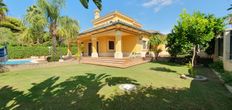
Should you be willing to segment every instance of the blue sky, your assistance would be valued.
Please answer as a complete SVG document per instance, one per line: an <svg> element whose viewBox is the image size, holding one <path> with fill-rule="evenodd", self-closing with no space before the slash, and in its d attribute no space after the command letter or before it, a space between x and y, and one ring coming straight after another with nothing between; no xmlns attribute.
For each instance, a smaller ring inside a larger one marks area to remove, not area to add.
<svg viewBox="0 0 232 110"><path fill-rule="evenodd" d="M191 13L195 11L201 11L201 12L214 14L219 17L225 16L229 13L227 9L232 2L232 0L103 0L103 9L100 15L104 15L108 13L116 10L121 12L133 18L143 25L143 29L153 30L157 30L163 33L169 33L178 18L179 15L184 8L187 12ZM79 20L82 31L92 27L93 12L96 8L94 4L91 1L89 9L84 9L78 0L66 0L66 7L62 10L62 15L67 15L73 18ZM9 11L8 15L13 16L19 18L23 18L27 7L35 3L36 0L20 0L20 2L17 0L5 0L5 3L9 6Z"/></svg>

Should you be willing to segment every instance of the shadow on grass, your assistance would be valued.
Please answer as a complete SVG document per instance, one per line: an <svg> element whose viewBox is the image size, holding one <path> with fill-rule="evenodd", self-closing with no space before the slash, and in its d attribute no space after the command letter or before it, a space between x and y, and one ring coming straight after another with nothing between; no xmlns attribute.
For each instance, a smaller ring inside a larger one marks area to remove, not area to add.
<svg viewBox="0 0 232 110"><path fill-rule="evenodd" d="M149 69L151 70L164 72L170 72L174 73L178 72L165 67L153 67Z"/></svg>
<svg viewBox="0 0 232 110"><path fill-rule="evenodd" d="M203 110L208 109L212 110L223 109L229 109L232 104L232 99L231 95L228 95L224 88L216 82L204 83L193 81L190 88L174 89L176 88L161 88L143 87L139 87L138 90L132 92L118 93L109 97L105 97L104 95L99 95L98 93L101 88L106 85L112 86L118 84L129 83L138 84L136 80L124 77L112 77L106 74L96 74L88 73L84 75L72 77L58 84L59 77L52 77L45 80L37 84L33 84L33 87L29 89L29 93L25 93L22 91L17 90L9 86L2 87L0 90L0 109L5 110L11 109L20 110L154 110L152 109L163 110L169 109L178 110Z"/></svg>
<svg viewBox="0 0 232 110"><path fill-rule="evenodd" d="M0 73L8 72L10 70L1 64L0 65Z"/></svg>
<svg viewBox="0 0 232 110"><path fill-rule="evenodd" d="M169 66L186 66L183 64L179 64L171 62L159 61L155 61L157 62L150 62L152 63L156 63Z"/></svg>

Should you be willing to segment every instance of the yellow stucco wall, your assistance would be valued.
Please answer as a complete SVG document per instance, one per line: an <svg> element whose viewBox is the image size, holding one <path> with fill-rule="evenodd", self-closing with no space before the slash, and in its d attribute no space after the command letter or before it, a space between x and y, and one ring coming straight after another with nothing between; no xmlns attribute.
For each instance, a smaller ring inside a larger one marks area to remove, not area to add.
<svg viewBox="0 0 232 110"><path fill-rule="evenodd" d="M134 26L140 28L142 27L141 24L138 23L132 19L129 19L120 14L117 13L113 15L103 19L99 21L93 22L94 27L97 27L103 25L110 24L110 22L120 21Z"/></svg>
<svg viewBox="0 0 232 110"><path fill-rule="evenodd" d="M110 52L113 50L109 50L108 47L108 43L109 41L113 41L116 39L112 36L104 36L99 38L98 37L99 47L99 52L106 53L106 52Z"/></svg>
<svg viewBox="0 0 232 110"><path fill-rule="evenodd" d="M134 52L137 53L141 53L142 49L142 46L139 36L134 36L130 35L132 36L122 36L122 51L124 55L124 56L128 57L130 55ZM113 36L100 36L102 37L98 37L96 41L98 42L98 50L99 56L113 56L113 55L115 51L115 50L109 50L109 41L115 41L115 37ZM91 39L90 38L88 39L80 40L80 42L84 44L84 49L85 47L84 54L86 57L88 54L88 43L91 43ZM116 45L116 41L115 44ZM115 47L116 50L116 46Z"/></svg>
<svg viewBox="0 0 232 110"><path fill-rule="evenodd" d="M141 44L139 44L139 37L137 36L123 36L122 39L122 48L123 52L130 53L134 52L138 53L141 52Z"/></svg>
<svg viewBox="0 0 232 110"><path fill-rule="evenodd" d="M145 35L142 36L138 35L122 35L121 42L122 43L121 45L122 49L123 57L131 57L136 54L136 56L145 56L145 55L149 50L147 44L147 49L143 49L143 41L149 42L149 37ZM103 35L104 36L100 36L96 37L96 42L98 42L98 53L99 57L113 57L115 53L116 49L116 41L115 36L111 36ZM79 39L84 45L85 50L84 51L84 55L87 56L88 54L88 43L92 43L91 36L90 36L83 39ZM166 50L168 49L164 46L166 45L160 45L159 48L163 50L160 54L160 56L164 57L169 56L169 54ZM113 50L109 50L109 41L114 41L115 43L115 49Z"/></svg>

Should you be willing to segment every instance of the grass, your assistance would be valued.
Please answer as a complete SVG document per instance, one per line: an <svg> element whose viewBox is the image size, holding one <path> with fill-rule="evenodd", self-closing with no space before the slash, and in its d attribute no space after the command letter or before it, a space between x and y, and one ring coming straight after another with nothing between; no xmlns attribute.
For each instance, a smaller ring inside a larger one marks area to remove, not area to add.
<svg viewBox="0 0 232 110"><path fill-rule="evenodd" d="M205 82L192 81L191 79L183 80L179 78L179 74L183 74L187 73L187 67L185 66L166 63L148 63L125 69L112 68L99 66L81 64L79 65L70 65L55 67L50 67L16 71L8 72L0 75L0 109L35 110L41 109L42 110L61 110L66 109L70 110L74 109L83 110L151 110L155 109L160 110L207 110L227 110L231 108L232 102L232 96L212 72L206 68L198 68L197 72L209 77L209 81ZM138 85L138 90L133 92L123 92L118 89L118 84L133 83Z"/></svg>

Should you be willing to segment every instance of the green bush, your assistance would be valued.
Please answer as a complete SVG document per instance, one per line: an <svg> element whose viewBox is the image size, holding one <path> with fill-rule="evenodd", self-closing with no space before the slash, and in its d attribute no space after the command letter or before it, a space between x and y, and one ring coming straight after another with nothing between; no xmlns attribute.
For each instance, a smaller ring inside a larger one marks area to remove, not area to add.
<svg viewBox="0 0 232 110"><path fill-rule="evenodd" d="M47 57L47 61L50 62L59 61L60 57L57 53L56 55L52 55Z"/></svg>
<svg viewBox="0 0 232 110"><path fill-rule="evenodd" d="M210 63L210 67L214 69L215 70L220 73L224 73L225 71L224 72L223 62L221 61L217 61L215 62L211 64Z"/></svg>
<svg viewBox="0 0 232 110"><path fill-rule="evenodd" d="M232 87L232 72L225 71L223 66L223 62L221 61L217 61L210 65L211 69L212 68L216 71L220 73L221 76L225 83L231 85Z"/></svg>
<svg viewBox="0 0 232 110"><path fill-rule="evenodd" d="M232 73L230 72L224 72L226 73L221 73L222 77L222 78L225 82L226 83L230 84L231 86L232 84Z"/></svg>
<svg viewBox="0 0 232 110"><path fill-rule="evenodd" d="M196 77L197 72L196 71L194 67L192 65L190 61L188 64L188 71L190 76L192 77Z"/></svg>
<svg viewBox="0 0 232 110"><path fill-rule="evenodd" d="M8 55L9 59L15 59L30 58L32 56L47 56L49 55L49 51L48 47L42 46L8 46ZM57 54L59 55L63 54L61 55L66 55L67 53L67 47L58 47L57 50ZM76 54L77 52L77 47L72 47L72 54Z"/></svg>

